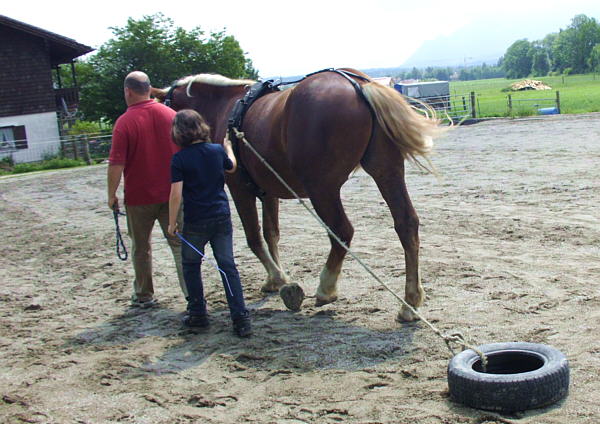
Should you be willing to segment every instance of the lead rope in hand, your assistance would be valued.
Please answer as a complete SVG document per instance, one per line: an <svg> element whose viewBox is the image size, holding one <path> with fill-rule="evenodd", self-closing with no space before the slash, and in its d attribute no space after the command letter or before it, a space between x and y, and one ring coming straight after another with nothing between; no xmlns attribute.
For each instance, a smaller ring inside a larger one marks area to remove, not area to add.
<svg viewBox="0 0 600 424"><path fill-rule="evenodd" d="M353 258L380 284L430 328L436 334L441 337L452 354L456 355L451 345L453 343L460 345L464 349L469 348L478 354L481 358L483 370L486 370L488 362L486 355L479 349L472 344L467 342L464 336L459 332L448 334L444 334L401 297L396 293L385 283L351 250L347 246L299 196L271 166L254 148L245 137L244 133L233 127L233 130L237 138L245 144L261 162L296 199L321 225L336 242Z"/></svg>
<svg viewBox="0 0 600 424"><path fill-rule="evenodd" d="M118 219L119 215L124 216L127 214L120 212L116 207L113 211L113 215L115 223L116 233L116 253L118 258L123 261L126 261L128 257L128 253L122 237L119 225L119 221Z"/></svg>

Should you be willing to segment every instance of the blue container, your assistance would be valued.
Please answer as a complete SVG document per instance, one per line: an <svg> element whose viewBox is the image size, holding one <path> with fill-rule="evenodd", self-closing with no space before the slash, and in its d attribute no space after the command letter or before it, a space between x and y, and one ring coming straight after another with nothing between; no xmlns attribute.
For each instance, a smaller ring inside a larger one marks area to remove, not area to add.
<svg viewBox="0 0 600 424"><path fill-rule="evenodd" d="M559 112L557 107L550 107L548 108L542 108L538 109L538 113L541 115L545 115L558 114Z"/></svg>

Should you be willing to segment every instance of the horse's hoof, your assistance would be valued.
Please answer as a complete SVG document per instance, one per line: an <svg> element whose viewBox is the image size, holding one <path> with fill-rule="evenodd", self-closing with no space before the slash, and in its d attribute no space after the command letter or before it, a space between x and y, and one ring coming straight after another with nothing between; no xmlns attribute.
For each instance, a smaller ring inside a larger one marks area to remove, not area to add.
<svg viewBox="0 0 600 424"><path fill-rule="evenodd" d="M303 302L304 298L304 290L297 284L293 283L284 285L279 289L279 293L284 303L287 308L293 311L299 311Z"/></svg>
<svg viewBox="0 0 600 424"><path fill-rule="evenodd" d="M261 287L261 291L267 293L271 293L279 291L281 287L282 287L286 284L284 282L274 281L270 281L266 283Z"/></svg>
<svg viewBox="0 0 600 424"><path fill-rule="evenodd" d="M420 319L414 312L405 306L403 305L401 309L396 318L397 323L398 322L409 322L416 321Z"/></svg>
<svg viewBox="0 0 600 424"><path fill-rule="evenodd" d="M315 306L318 307L323 306L327 304L332 303L337 300L337 296L332 296L332 297L325 299L324 299L317 297L315 302Z"/></svg>

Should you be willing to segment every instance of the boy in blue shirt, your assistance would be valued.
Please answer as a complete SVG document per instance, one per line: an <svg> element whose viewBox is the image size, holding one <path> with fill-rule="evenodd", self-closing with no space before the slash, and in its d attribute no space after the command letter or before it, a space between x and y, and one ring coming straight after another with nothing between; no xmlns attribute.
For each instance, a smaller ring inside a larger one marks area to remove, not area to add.
<svg viewBox="0 0 600 424"><path fill-rule="evenodd" d="M209 142L210 128L199 113L189 108L178 112L173 120L172 135L173 142L183 148L172 157L171 170L171 189L169 203L169 234L174 235L178 231L176 220L183 196L184 212L183 238L203 254L201 255L186 243L182 243L182 257L183 273L188 292L188 313L183 319L183 325L190 327L208 327L209 323L201 278L200 267L206 244L210 242L215 258L221 273L235 333L241 337L248 337L251 333L250 317L244 301L243 291L233 255L232 226L228 199L224 189L224 172L233 173L237 165L229 139L225 140L223 146Z"/></svg>

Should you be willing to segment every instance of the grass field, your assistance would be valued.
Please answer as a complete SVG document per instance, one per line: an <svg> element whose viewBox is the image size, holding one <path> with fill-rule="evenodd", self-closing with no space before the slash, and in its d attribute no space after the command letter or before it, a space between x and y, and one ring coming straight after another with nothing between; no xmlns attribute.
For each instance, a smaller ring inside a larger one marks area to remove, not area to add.
<svg viewBox="0 0 600 424"><path fill-rule="evenodd" d="M451 95L465 95L468 102L468 93L476 92L477 112L478 117L503 116L510 116L507 96L511 93L513 104L513 115L518 116L538 114L536 109L555 106L556 90L560 95L561 113L570 114L594 112L600 112L600 75L594 74L587 74L583 75L560 76L533 78L542 81L553 90L537 91L505 92L501 91L512 83L523 79L511 80L501 78L470 81L459 81L450 83L450 89Z"/></svg>

